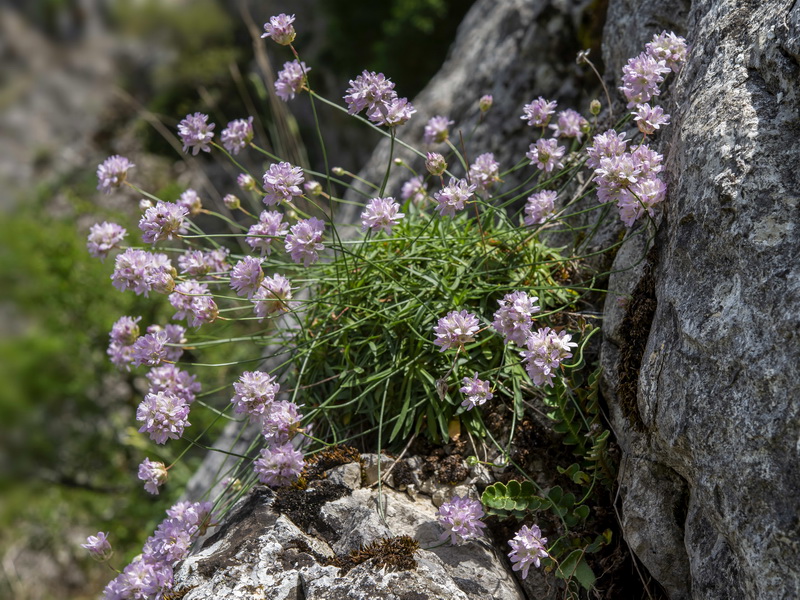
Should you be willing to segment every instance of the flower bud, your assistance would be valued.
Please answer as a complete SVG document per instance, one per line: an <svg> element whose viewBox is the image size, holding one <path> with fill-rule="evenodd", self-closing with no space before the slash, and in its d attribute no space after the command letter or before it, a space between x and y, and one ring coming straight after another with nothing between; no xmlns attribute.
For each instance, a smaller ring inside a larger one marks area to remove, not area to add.
<svg viewBox="0 0 800 600"><path fill-rule="evenodd" d="M249 191L254 191L256 188L256 183L253 177L248 174L242 173L237 178L237 183L242 190Z"/></svg>
<svg viewBox="0 0 800 600"><path fill-rule="evenodd" d="M433 152L427 152L426 168L433 176L440 176L446 170L447 166L446 160L441 154Z"/></svg>
<svg viewBox="0 0 800 600"><path fill-rule="evenodd" d="M345 170L341 167L333 167L332 169L332 173L338 176L342 176L345 174Z"/></svg>
<svg viewBox="0 0 800 600"><path fill-rule="evenodd" d="M601 104L599 100L595 99L591 101L590 106L590 113L595 116L599 115L599 114L601 110Z"/></svg>
<svg viewBox="0 0 800 600"><path fill-rule="evenodd" d="M228 194L223 197L223 202L226 207L231 210L236 210L240 208L241 204L239 198L232 194Z"/></svg>
<svg viewBox="0 0 800 600"><path fill-rule="evenodd" d="M152 202L148 199L143 198L139 202L139 206L140 210L145 211L150 208L154 206Z"/></svg>
<svg viewBox="0 0 800 600"><path fill-rule="evenodd" d="M323 193L323 189L321 184L317 181L309 181L305 183L304 188L306 192L309 196L319 196Z"/></svg>
<svg viewBox="0 0 800 600"><path fill-rule="evenodd" d="M485 113L491 108L493 103L493 99L492 95L485 95L480 98L479 103L479 108L481 113Z"/></svg>

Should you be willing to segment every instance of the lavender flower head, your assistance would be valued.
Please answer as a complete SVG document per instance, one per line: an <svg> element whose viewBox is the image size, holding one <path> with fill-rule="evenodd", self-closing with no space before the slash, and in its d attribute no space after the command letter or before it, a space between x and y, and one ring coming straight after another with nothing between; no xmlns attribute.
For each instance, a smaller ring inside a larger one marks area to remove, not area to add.
<svg viewBox="0 0 800 600"><path fill-rule="evenodd" d="M511 570L518 571L522 570L522 578L526 579L531 565L540 568L540 558L545 558L549 556L545 546L547 542L547 538L542 537L541 531L537 525L529 526L522 526L513 539L508 542L512 549L508 555L513 565Z"/></svg>
<svg viewBox="0 0 800 600"><path fill-rule="evenodd" d="M168 341L166 332L162 330L158 330L140 337L135 341L132 347L132 362L136 367L143 364L153 366L161 364L166 358L167 352L166 345Z"/></svg>
<svg viewBox="0 0 800 600"><path fill-rule="evenodd" d="M529 146L529 151L525 156L530 159L532 165L536 165L539 169L548 173L552 172L554 168L563 168L563 163L559 160L564 156L566 148L558 145L557 139L553 138L548 139L540 138L536 143Z"/></svg>
<svg viewBox="0 0 800 600"><path fill-rule="evenodd" d="M499 172L499 164L494 158L493 153L485 153L478 156L473 164L469 167L469 181L477 186L476 189L482 194L487 194L492 186L496 183L500 181Z"/></svg>
<svg viewBox="0 0 800 600"><path fill-rule="evenodd" d="M104 600L143 600L153 598L160 598L172 585L173 574L171 565L160 562L145 561L143 557L137 557L134 561L125 567L122 573L109 583L104 590L103 596Z"/></svg>
<svg viewBox="0 0 800 600"><path fill-rule="evenodd" d="M524 226L532 226L544 223L554 213L557 196L557 192L548 190L535 193L528 197L526 205L524 209L525 216L523 222Z"/></svg>
<svg viewBox="0 0 800 600"><path fill-rule="evenodd" d="M80 545L88 551L92 557L100 561L104 561L111 557L113 552L110 544L107 539L108 533L99 532L95 535L91 535L86 538L86 543Z"/></svg>
<svg viewBox="0 0 800 600"><path fill-rule="evenodd" d="M526 340L527 349L520 352L527 372L536 386L548 385L553 388L553 379L558 368L564 360L572 357L571 348L576 347L576 343L571 342L571 336L564 331L556 332L547 327L531 333Z"/></svg>
<svg viewBox="0 0 800 600"><path fill-rule="evenodd" d="M113 286L121 291L132 290L137 294L147 296L153 288L152 281L154 276L161 272L173 274L175 272L166 254L156 254L133 248L129 248L115 258L115 268L111 277Z"/></svg>
<svg viewBox="0 0 800 600"><path fill-rule="evenodd" d="M104 223L92 225L87 240L87 247L89 254L93 257L103 259L108 256L109 252L113 249L119 247L119 244L127 234L126 230L118 224L110 222L102 222Z"/></svg>
<svg viewBox="0 0 800 600"><path fill-rule="evenodd" d="M639 129L644 135L651 135L663 125L669 124L670 115L664 113L663 108L659 106L655 106L651 107L648 103L644 103L637 106L635 111L632 113Z"/></svg>
<svg viewBox="0 0 800 600"><path fill-rule="evenodd" d="M355 80L351 80L344 99L348 107L349 114L357 114L366 109L370 113L378 110L381 106L385 108L398 96L394 90L394 84L381 73L370 72L365 70Z"/></svg>
<svg viewBox="0 0 800 600"><path fill-rule="evenodd" d="M238 296L246 296L249 300L254 295L263 280L264 276L260 260L254 257L246 256L243 260L238 262L234 267L231 274L230 281L231 288L235 290Z"/></svg>
<svg viewBox="0 0 800 600"><path fill-rule="evenodd" d="M282 162L271 165L263 177L265 196L263 200L266 205L274 205L282 201L289 202L292 198L302 196L303 193L300 187L304 180L301 167L293 167L289 162Z"/></svg>
<svg viewBox="0 0 800 600"><path fill-rule="evenodd" d="M467 201L471 198L477 187L476 185L470 184L464 179L459 179L451 178L448 186L444 187L433 195L438 204L436 209L441 216L445 216L454 217L457 211L463 210Z"/></svg>
<svg viewBox="0 0 800 600"><path fill-rule="evenodd" d="M201 392L201 384L196 381L196 377L182 370L173 364L164 364L152 368L146 375L150 385L149 389L149 393L167 392L180 398L187 404L194 402L197 393Z"/></svg>
<svg viewBox="0 0 800 600"><path fill-rule="evenodd" d="M541 96L537 99L528 104L524 105L522 120L527 120L528 126L545 127L549 122L551 117L554 113L557 106L556 101L548 101Z"/></svg>
<svg viewBox="0 0 800 600"><path fill-rule="evenodd" d="M230 269L226 261L229 251L225 248L221 248L210 251L192 250L187 251L178 257L178 263L181 273L194 277L200 277L215 273L225 272Z"/></svg>
<svg viewBox="0 0 800 600"><path fill-rule="evenodd" d="M189 426L188 416L190 407L181 397L165 392L158 392L154 394L147 394L137 410L136 420L144 423L138 432L148 433L151 439L158 444L163 444L169 439L179 439L182 435L185 427Z"/></svg>
<svg viewBox="0 0 800 600"><path fill-rule="evenodd" d="M645 45L646 52L657 60L665 62L666 66L670 68L673 72L677 73L685 62L687 57L687 45L685 39L676 35L672 32L663 31L659 34L654 35L653 40Z"/></svg>
<svg viewBox="0 0 800 600"><path fill-rule="evenodd" d="M300 93L304 86L306 75L311 69L302 61L296 60L284 63L283 68L278 74L277 78L274 84L276 93L282 100L287 101L294 98L296 94Z"/></svg>
<svg viewBox="0 0 800 600"><path fill-rule="evenodd" d="M422 176L417 176L410 179L403 184L401 191L401 199L406 200L411 199L412 203L419 206L427 197L427 189Z"/></svg>
<svg viewBox="0 0 800 600"><path fill-rule="evenodd" d="M554 130L554 137L571 137L575 138L580 142L584 132L588 129L589 125L588 121L579 113L571 109L567 109L558 113L556 124L551 124L549 127Z"/></svg>
<svg viewBox="0 0 800 600"><path fill-rule="evenodd" d="M241 201L236 195L232 194L226 194L223 198L223 204L230 210L238 210L241 206Z"/></svg>
<svg viewBox="0 0 800 600"><path fill-rule="evenodd" d="M485 515L480 502L466 497L454 496L452 499L442 504L437 513L437 520L445 530L441 537L442 542L449 538L452 545L457 545L482 535L485 525L481 520Z"/></svg>
<svg viewBox="0 0 800 600"><path fill-rule="evenodd" d="M494 314L493 328L504 337L506 343L514 343L520 346L524 346L531 331L532 321L532 315L540 311L540 307L536 304L538 297L530 296L525 292L519 290L505 295L503 299L498 301L500 307Z"/></svg>
<svg viewBox="0 0 800 600"><path fill-rule="evenodd" d="M282 275L277 274L273 277L269 276L265 277L260 286L253 297L254 303L254 310L256 314L261 320L270 314L286 312L290 309L289 301L292 297L291 285L288 279Z"/></svg>
<svg viewBox="0 0 800 600"><path fill-rule="evenodd" d="M459 312L451 311L444 317L439 319L438 323L434 328L437 338L433 344L440 346L440 353L451 348L463 349L465 344L474 341L474 335L479 331L479 322L476 316L464 310Z"/></svg>
<svg viewBox="0 0 800 600"><path fill-rule="evenodd" d="M493 395L490 389L490 383L479 379L476 371L473 377L464 377L462 380L462 388L459 389L467 397L461 404L467 411L471 410L477 406L485 404L488 400L492 399Z"/></svg>
<svg viewBox="0 0 800 600"><path fill-rule="evenodd" d="M288 16L282 13L278 15L270 17L269 22L264 24L265 33L261 35L261 38L271 38L277 43L283 45L290 45L295 38L296 33L292 24L295 20L295 15Z"/></svg>
<svg viewBox="0 0 800 600"><path fill-rule="evenodd" d="M199 151L210 152L210 148L209 144L213 138L213 131L215 127L214 123L208 124L208 115L198 112L188 115L178 124L178 132L183 144L183 151L187 153L191 147L192 154L196 156Z"/></svg>
<svg viewBox="0 0 800 600"><path fill-rule="evenodd" d="M195 299L206 296L210 294L208 286L202 283L190 279L176 285L174 292L168 298L171 305L178 310L173 316L173 319L178 319L191 318L194 312L193 303Z"/></svg>
<svg viewBox="0 0 800 600"><path fill-rule="evenodd" d="M272 446L284 444L290 441L299 427L301 419L300 413L296 404L292 402L284 401L277 401L269 404L266 411L260 417L262 433L268 445Z"/></svg>
<svg viewBox="0 0 800 600"><path fill-rule="evenodd" d="M362 231L369 229L384 230L390 237L392 233L392 227L398 224L405 215L399 212L400 206L391 196L387 198L372 198L365 207L365 211L361 213Z"/></svg>
<svg viewBox="0 0 800 600"><path fill-rule="evenodd" d="M642 53L636 57L629 59L627 63L623 68L622 86L619 87L628 101L627 108L633 108L637 105L650 101L652 97L660 95L659 84L663 82L665 75L671 71L664 60L659 60L647 53Z"/></svg>
<svg viewBox="0 0 800 600"><path fill-rule="evenodd" d="M423 141L427 144L442 143L448 139L449 135L449 126L454 124L454 121L450 120L444 116L437 115L431 118L424 127Z"/></svg>
<svg viewBox="0 0 800 600"><path fill-rule="evenodd" d="M98 184L97 189L107 194L111 193L114 188L118 188L124 183L129 169L136 166L126 158L118 155L114 155L109 157L102 163L98 166L97 171Z"/></svg>
<svg viewBox="0 0 800 600"><path fill-rule="evenodd" d="M143 481L145 490L151 494L155 495L159 495L159 489L167 480L168 474L164 463L157 461L152 461L146 457L143 462L139 465L138 472L138 478Z"/></svg>
<svg viewBox="0 0 800 600"><path fill-rule="evenodd" d="M166 361L175 361L179 360L183 353L183 346L187 341L185 337L186 329L180 325L176 324L166 324L163 329L167 336L166 357ZM148 328L148 332L159 327L157 326L152 326Z"/></svg>
<svg viewBox="0 0 800 600"><path fill-rule="evenodd" d="M254 463L254 470L261 482L270 486L280 487L289 485L296 480L302 471L304 465L302 453L294 449L289 442L278 446L262 449L259 457Z"/></svg>
<svg viewBox="0 0 800 600"><path fill-rule="evenodd" d="M229 122L227 126L221 133L221 140L225 149L235 156L253 140L253 117L251 116L247 119L239 119Z"/></svg>
<svg viewBox="0 0 800 600"><path fill-rule="evenodd" d="M319 259L318 252L324 249L324 245L320 243L322 239L324 230L324 222L314 217L300 221L290 228L290 233L286 235L285 242L285 248L294 262L298 263L302 262L305 268Z"/></svg>
<svg viewBox="0 0 800 600"><path fill-rule="evenodd" d="M191 216L195 216L202 211L202 202L197 192L193 189L189 188L180 195L175 203L187 209Z"/></svg>
<svg viewBox="0 0 800 600"><path fill-rule="evenodd" d="M259 217L259 222L250 227L245 242L254 250L260 251L262 257L270 255L272 250L272 243L275 238L284 237L288 231L288 224L282 221L283 215L276 211L262 211Z"/></svg>
<svg viewBox="0 0 800 600"><path fill-rule="evenodd" d="M185 221L189 214L189 209L174 203L159 201L156 206L147 209L139 222L139 227L142 232L142 240L146 243L154 244L162 240L171 240L176 235L185 235L188 230Z"/></svg>
<svg viewBox="0 0 800 600"><path fill-rule="evenodd" d="M617 202L617 206L621 219L626 226L630 227L647 212L651 217L655 215L653 207L664 200L666 193L666 186L662 180L654 176L649 178L641 179L627 189L622 191Z"/></svg>
<svg viewBox="0 0 800 600"><path fill-rule="evenodd" d="M626 134L616 132L616 130L611 129L597 135L592 139L593 145L586 149L588 157L586 165L594 169L599 168L601 159L620 156L625 153L627 145Z"/></svg>
<svg viewBox="0 0 800 600"><path fill-rule="evenodd" d="M237 414L247 414L258 418L265 413L268 407L275 399L280 390L280 386L276 381L276 377L260 371L252 372L245 372L240 376L239 380L233 384L235 394L231 401L234 405L234 409Z"/></svg>

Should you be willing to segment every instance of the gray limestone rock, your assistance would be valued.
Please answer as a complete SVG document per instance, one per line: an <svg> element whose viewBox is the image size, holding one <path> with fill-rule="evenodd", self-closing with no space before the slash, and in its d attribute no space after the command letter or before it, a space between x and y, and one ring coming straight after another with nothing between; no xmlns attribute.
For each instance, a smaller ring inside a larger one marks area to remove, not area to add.
<svg viewBox="0 0 800 600"><path fill-rule="evenodd" d="M692 44L689 60L664 103L673 120L665 140L668 198L652 251L643 265L611 279L610 288L633 295L626 309L619 307L610 295L606 305L605 386L624 459L620 477L624 534L634 551L672 598L800 598L800 526L797 497L800 486L800 376L797 359L800 291L796 257L800 251L798 172L800 117L798 90L800 70L800 4L786 0L702 0L693 2L612 0L606 30L604 58L616 70L654 33L672 26ZM644 255L644 250L618 255L614 268L623 269ZM625 36L612 35L618 28L633 33Z"/></svg>

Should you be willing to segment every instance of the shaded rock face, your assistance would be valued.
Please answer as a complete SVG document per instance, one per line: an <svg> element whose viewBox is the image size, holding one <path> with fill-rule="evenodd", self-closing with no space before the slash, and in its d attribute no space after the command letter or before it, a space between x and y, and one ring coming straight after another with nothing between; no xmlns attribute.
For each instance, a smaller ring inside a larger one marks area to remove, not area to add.
<svg viewBox="0 0 800 600"><path fill-rule="evenodd" d="M415 600L449 598L460 600L521 600L525 597L502 556L488 544L478 541L456 547L446 546L414 552L417 569L401 570L378 566L373 558L348 570L329 564L335 556L343 556L377 539L405 535L415 538L423 548L438 546L442 531L436 520L436 509L428 497L419 496L415 499L386 487L379 493L377 488L363 488L350 471L360 472L359 465L354 463L330 470L327 479L312 482L307 490L274 493L267 488L257 487L236 506L202 547L180 565L175 574L174 592L189 600L216 598L260 598L266 600L324 600L357 599Z"/></svg>
<svg viewBox="0 0 800 600"><path fill-rule="evenodd" d="M674 26L692 45L689 60L676 81L666 108L672 117L666 154L668 199L648 261L611 279L609 288L633 295L626 311L608 296L603 354L606 388L624 457L620 475L623 528L633 550L672 598L800 598L800 527L797 494L800 484L800 412L797 359L800 293L796 256L800 251L798 172L800 116L797 81L800 76L800 5L790 1L705 0L692 2L612 0L607 21L604 54L608 67L617 70L655 31ZM642 247L619 254L614 267L622 270L638 261L647 249ZM619 40L614 31L632 32ZM643 339L636 352L630 344Z"/></svg>

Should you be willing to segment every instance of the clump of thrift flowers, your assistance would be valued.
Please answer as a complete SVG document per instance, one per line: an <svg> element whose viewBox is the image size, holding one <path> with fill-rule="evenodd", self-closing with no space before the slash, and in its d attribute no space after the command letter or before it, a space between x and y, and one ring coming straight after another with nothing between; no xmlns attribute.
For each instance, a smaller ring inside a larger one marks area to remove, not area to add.
<svg viewBox="0 0 800 600"><path fill-rule="evenodd" d="M266 448L261 450L259 458L254 462L254 470L260 481L268 486L281 487L289 485L295 481L302 471L304 465L302 453L297 450L289 443Z"/></svg>
<svg viewBox="0 0 800 600"><path fill-rule="evenodd" d="M374 198L369 201L361 215L362 231L369 229L385 231L387 235L391 236L392 232L392 227L398 224L405 215L399 212L400 206L392 197L387 198Z"/></svg>
<svg viewBox="0 0 800 600"><path fill-rule="evenodd" d="M118 155L113 155L108 158L98 166L97 171L98 185L97 189L105 193L109 194L116 188L120 188L127 178L128 170L136 166L126 158Z"/></svg>
<svg viewBox="0 0 800 600"><path fill-rule="evenodd" d="M454 311L449 312L445 317L440 318L434 329L436 336L434 344L440 347L441 352L454 348L457 349L463 349L466 344L474 341L474 337L479 329L479 321L475 315L464 310L458 312Z"/></svg>
<svg viewBox="0 0 800 600"><path fill-rule="evenodd" d="M187 152L191 149L193 155L197 155L201 151L206 152L210 152L210 143L214 135L213 131L216 125L212 123L208 123L209 116L199 112L188 115L179 123L178 128L179 136L183 144L183 151Z"/></svg>

